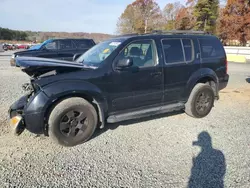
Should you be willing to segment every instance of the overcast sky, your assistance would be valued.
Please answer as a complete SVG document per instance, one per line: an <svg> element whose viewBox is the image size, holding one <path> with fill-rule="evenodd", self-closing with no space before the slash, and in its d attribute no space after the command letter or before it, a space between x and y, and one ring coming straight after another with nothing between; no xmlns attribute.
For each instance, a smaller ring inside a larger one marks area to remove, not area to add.
<svg viewBox="0 0 250 188"><path fill-rule="evenodd" d="M55 31L78 32L96 32L114 34L116 30L116 25L118 18L125 9L127 5L133 2L133 0L0 0L0 27L6 27L12 29L39 31ZM173 0L155 0L160 5L161 9L169 2L176 2ZM185 2L185 0L180 0L180 2Z"/></svg>

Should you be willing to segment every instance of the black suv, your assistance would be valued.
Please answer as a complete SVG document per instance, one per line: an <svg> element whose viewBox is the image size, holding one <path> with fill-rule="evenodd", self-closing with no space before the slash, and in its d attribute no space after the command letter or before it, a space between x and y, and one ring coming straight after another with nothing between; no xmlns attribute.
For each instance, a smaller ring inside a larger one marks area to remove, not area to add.
<svg viewBox="0 0 250 188"><path fill-rule="evenodd" d="M27 50L14 53L10 61L10 65L13 66L19 66L19 64L15 62L16 57L24 56L33 57L51 58L53 59L66 60L71 61L78 58L81 55L89 49L95 45L95 43L93 39L88 39L82 38L76 39L72 39L66 38L68 39L49 39L40 44L32 46L32 47Z"/></svg>
<svg viewBox="0 0 250 188"><path fill-rule="evenodd" d="M113 123L121 121L175 111L184 111L189 115L196 118L202 118L208 115L214 104L214 100L219 100L219 91L227 86L229 78L227 71L227 58L221 42L214 36L200 32L174 31L172 32L121 36L107 40L96 45L81 56L74 62L47 59L43 58L29 58L21 57L16 59L22 70L31 76L31 82L23 86L29 93L21 98L11 106L9 112L11 120L11 125L15 127L15 132L18 136L25 128L33 133L48 135L60 144L66 146L72 146L87 141L97 128L103 128L106 123Z"/></svg>

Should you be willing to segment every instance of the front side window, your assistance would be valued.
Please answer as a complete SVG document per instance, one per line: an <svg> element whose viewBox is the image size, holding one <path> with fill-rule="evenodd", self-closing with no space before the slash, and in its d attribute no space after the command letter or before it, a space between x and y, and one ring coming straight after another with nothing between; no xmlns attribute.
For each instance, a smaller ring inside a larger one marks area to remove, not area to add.
<svg viewBox="0 0 250 188"><path fill-rule="evenodd" d="M156 50L154 44L155 43L151 40L140 40L142 41L137 41L130 43L127 47L123 49L119 55L118 59L128 58L132 58L133 60L133 66L142 67L148 67L155 66L157 63L156 58L155 60L156 54Z"/></svg>
<svg viewBox="0 0 250 188"><path fill-rule="evenodd" d="M52 42L50 42L45 45L45 48L49 50L56 50L57 49L57 45L55 44L58 44L54 41Z"/></svg>
<svg viewBox="0 0 250 188"><path fill-rule="evenodd" d="M105 41L98 44L94 46L87 51L76 60L76 62L81 63L82 63L87 66L91 66L98 67L113 51L124 41L118 40L114 40L112 41Z"/></svg>

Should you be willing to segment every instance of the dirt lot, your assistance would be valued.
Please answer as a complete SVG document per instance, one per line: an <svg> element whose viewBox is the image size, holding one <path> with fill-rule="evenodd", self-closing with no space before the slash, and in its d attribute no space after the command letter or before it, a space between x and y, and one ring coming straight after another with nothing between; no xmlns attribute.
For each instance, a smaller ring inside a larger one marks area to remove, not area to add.
<svg viewBox="0 0 250 188"><path fill-rule="evenodd" d="M209 185L222 184L226 187L250 187L250 115L250 85L247 81L250 76L250 66L241 64L229 64L230 80L229 87L223 90L211 113L205 119L194 119L184 114L167 115L116 124L107 126L103 131L98 131L92 139L86 143L73 148L63 148L53 143L48 137L34 135L26 132L19 137L12 136L8 125L7 112L9 105L22 95L20 84L28 81L28 77L17 69L9 67L7 57L0 57L0 105L0 187L188 187L194 187L207 180ZM200 134L200 147L191 144L197 140Z"/></svg>

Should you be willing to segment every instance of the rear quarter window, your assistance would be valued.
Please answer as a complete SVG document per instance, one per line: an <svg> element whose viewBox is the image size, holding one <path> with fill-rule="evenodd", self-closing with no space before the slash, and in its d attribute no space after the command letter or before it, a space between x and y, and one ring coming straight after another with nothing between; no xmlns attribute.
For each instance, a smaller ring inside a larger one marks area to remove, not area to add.
<svg viewBox="0 0 250 188"><path fill-rule="evenodd" d="M80 49L91 48L93 45L94 47L94 44L92 40L74 40L74 42L76 46L76 48Z"/></svg>
<svg viewBox="0 0 250 188"><path fill-rule="evenodd" d="M207 38L205 39L198 39L199 41L201 52L201 57L204 58L211 58L224 57L225 55L224 49L221 43L218 39L212 38Z"/></svg>

